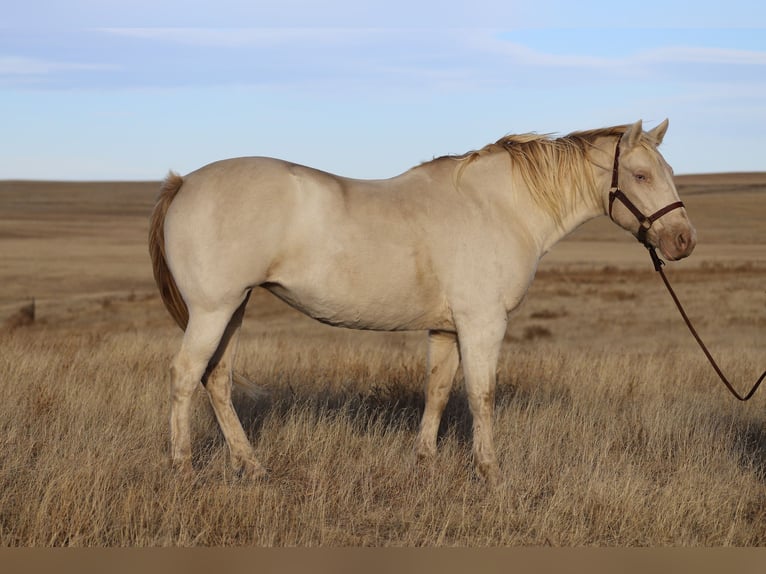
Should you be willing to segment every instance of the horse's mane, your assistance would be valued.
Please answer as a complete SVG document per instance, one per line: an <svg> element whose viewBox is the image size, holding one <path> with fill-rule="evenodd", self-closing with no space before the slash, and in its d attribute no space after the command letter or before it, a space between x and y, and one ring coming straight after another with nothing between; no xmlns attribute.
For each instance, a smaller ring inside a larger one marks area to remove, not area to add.
<svg viewBox="0 0 766 574"><path fill-rule="evenodd" d="M464 170L477 159L504 151L510 156L513 170L521 176L537 203L551 213L557 221L561 222L565 206L574 202L585 194L595 193L592 170L589 166L590 160L589 153L596 139L604 137L621 137L630 126L622 125L585 131L577 131L561 137L554 137L549 134L530 133L505 136L497 141L482 148L458 155L441 156L432 161L454 160L461 162L456 176L458 184ZM611 166L600 166L611 170Z"/></svg>

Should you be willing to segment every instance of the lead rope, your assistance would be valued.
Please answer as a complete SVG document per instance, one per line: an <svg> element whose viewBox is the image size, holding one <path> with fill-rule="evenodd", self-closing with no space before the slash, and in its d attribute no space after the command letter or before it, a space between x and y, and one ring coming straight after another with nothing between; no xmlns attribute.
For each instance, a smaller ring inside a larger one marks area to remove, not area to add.
<svg viewBox="0 0 766 574"><path fill-rule="evenodd" d="M766 370L760 377L750 391L744 396L740 395L725 376L703 342L692 324L679 300L671 286L662 268L665 264L656 253L654 247L647 246L654 268L660 275L688 328L707 358L713 368L721 380L734 397L741 401L747 401L752 397L762 382L766 377Z"/></svg>

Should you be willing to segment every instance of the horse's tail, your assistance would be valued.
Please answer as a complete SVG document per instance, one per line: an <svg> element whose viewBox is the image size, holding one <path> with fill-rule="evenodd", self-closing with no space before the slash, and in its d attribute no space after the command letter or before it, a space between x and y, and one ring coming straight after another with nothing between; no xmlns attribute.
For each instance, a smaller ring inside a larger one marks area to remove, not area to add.
<svg viewBox="0 0 766 574"><path fill-rule="evenodd" d="M151 217L149 232L149 251L152 259L154 279L159 289L162 300L166 308L181 329L185 330L188 323L189 315L188 308L179 291L166 260L165 251L164 223L168 208L183 184L183 178L174 172L170 172L161 186L160 193Z"/></svg>
<svg viewBox="0 0 766 574"><path fill-rule="evenodd" d="M159 290L164 305L181 329L185 330L189 319L188 307L179 291L166 260L165 251L164 223L168 208L183 184L183 178L174 172L170 172L161 186L160 193L151 217L149 233L149 249L152 261L154 278ZM257 398L265 396L268 392L239 373L235 372L231 375L233 380L250 398Z"/></svg>

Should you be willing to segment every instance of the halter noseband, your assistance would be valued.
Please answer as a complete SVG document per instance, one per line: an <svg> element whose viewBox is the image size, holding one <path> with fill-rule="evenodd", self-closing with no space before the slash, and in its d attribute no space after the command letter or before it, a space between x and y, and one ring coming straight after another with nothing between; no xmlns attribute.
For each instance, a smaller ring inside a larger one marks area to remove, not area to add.
<svg viewBox="0 0 766 574"><path fill-rule="evenodd" d="M647 240L647 233L655 221L664 215L676 209L684 207L683 201L678 201L665 206L649 216L645 216L619 188L618 181L620 146L620 141L618 140L614 156L614 160L610 190L609 195L609 217L614 221L612 214L612 210L615 199L620 200L629 211L635 216L639 223L639 228L636 236L639 242L648 248L651 247Z"/></svg>

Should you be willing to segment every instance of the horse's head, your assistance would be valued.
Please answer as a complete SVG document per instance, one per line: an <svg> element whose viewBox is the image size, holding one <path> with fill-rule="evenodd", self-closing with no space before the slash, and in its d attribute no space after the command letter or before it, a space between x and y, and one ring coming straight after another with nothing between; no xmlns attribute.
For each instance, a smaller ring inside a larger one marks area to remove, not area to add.
<svg viewBox="0 0 766 574"><path fill-rule="evenodd" d="M696 245L696 233L679 198L674 182L672 170L657 149L667 131L668 123L667 119L650 131L643 132L641 120L629 127L621 137L616 148L611 186L608 202L608 213L613 221L636 236L645 245L655 247L669 260L677 260L689 256Z"/></svg>

